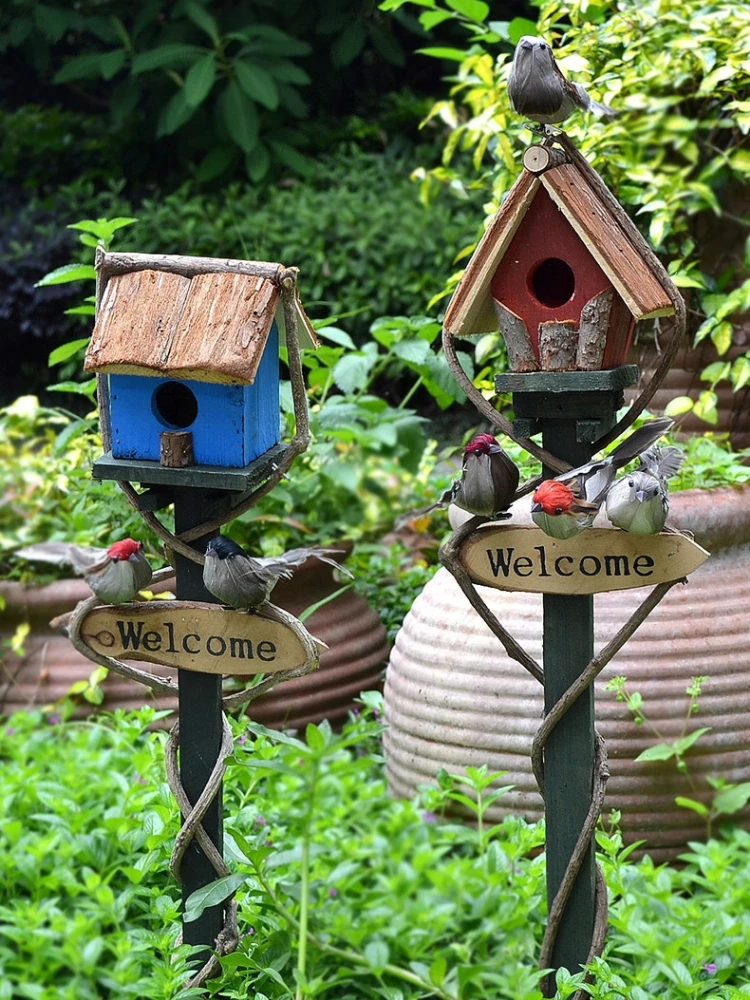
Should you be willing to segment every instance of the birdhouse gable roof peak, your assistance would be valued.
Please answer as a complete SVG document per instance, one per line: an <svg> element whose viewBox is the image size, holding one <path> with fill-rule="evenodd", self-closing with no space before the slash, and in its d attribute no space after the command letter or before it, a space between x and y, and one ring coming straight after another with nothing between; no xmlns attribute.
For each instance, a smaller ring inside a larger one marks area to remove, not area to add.
<svg viewBox="0 0 750 1000"><path fill-rule="evenodd" d="M492 280L515 235L522 227L527 213L542 190L548 194L625 303L636 320L674 313L674 308L666 286L670 280L662 267L658 273L646 253L647 245L633 225L623 225L622 213L616 213L599 188L575 163L567 162L549 168L539 175L524 169L484 233L449 304L444 321L445 328L455 336L470 336L495 332L498 326L491 290Z"/></svg>

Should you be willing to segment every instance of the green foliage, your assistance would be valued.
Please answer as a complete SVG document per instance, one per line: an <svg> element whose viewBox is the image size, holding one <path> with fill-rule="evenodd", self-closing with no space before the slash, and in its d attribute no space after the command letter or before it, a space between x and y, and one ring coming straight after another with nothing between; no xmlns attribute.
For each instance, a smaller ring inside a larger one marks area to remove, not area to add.
<svg viewBox="0 0 750 1000"><path fill-rule="evenodd" d="M548 0L540 3L539 24L487 20L490 6L478 0L441 4L435 0L386 0L383 9L395 10L412 3L419 9L422 26L439 34L444 22L459 23L468 35L466 47L449 53L439 49L421 50L429 55L456 60L449 97L435 104L429 117L438 117L451 129L440 168L420 172L423 199L429 200L442 185L459 191L478 187L487 193L486 213L494 215L520 169L520 158L512 147L514 139L525 145L535 139L509 107L506 87L511 47L524 32L541 33L554 45L561 69L620 112L616 119L606 122L577 114L564 126L662 255L678 288L694 291L694 306L704 319L695 336L696 343L709 336L722 358L733 344L734 320L748 309L750 293L744 219L737 219L728 208L729 194L746 198L750 183L748 72L750 14L746 7L719 2L668 0L657 7L651 4L622 5L610 0L592 5L586 0ZM710 423L716 421L715 384L726 379L736 392L750 381L750 354L744 353L731 363L714 364L702 375L711 385L695 405L684 396L672 406L673 415L691 409ZM701 240L721 238L727 252L719 265L702 254ZM456 283L461 273L452 276L449 287Z"/></svg>
<svg viewBox="0 0 750 1000"><path fill-rule="evenodd" d="M10 406L0 409L0 491L5 499L0 508L0 558L7 577L7 556L18 547L36 542L62 540L84 545L108 545L118 538L130 536L144 541L151 552L153 543L145 536L143 523L114 482L94 482L90 475L90 463L101 454L101 441L94 429L94 416L79 418L64 411L41 407L35 396L21 396ZM29 566L18 564L12 572L29 580ZM34 581L44 579L35 570Z"/></svg>
<svg viewBox="0 0 750 1000"><path fill-rule="evenodd" d="M310 162L298 150L304 136L296 126L309 113L306 100L314 76L325 86L332 71L350 65L367 51L396 66L404 63L404 52L393 31L394 23L378 14L370 0L360 0L343 10L332 0L274 6L260 0L245 0L222 6L203 0L181 0L164 10L160 3L127 3L122 0L110 0L75 6L61 0L40 4L33 0L18 0L0 14L0 53L17 49L46 85L50 78L62 97L67 90L94 105L108 109L111 132L128 133L125 142L135 144L144 132L158 140L173 136L182 159L196 164L197 178L208 182L241 163L252 182L260 181L274 168L305 174ZM317 41L316 59L312 58L311 37Z"/></svg>
<svg viewBox="0 0 750 1000"><path fill-rule="evenodd" d="M688 698L685 720L680 734L676 739L667 740L647 716L642 695L626 688L627 681L625 677L617 676L607 683L607 690L615 691L617 700L624 702L632 714L636 725L646 727L658 741L640 753L635 761L646 762L674 760L676 769L685 776L693 793L699 791L699 784L690 772L687 754L705 734L711 731L709 727L700 727L687 732L692 717L699 712L699 699L704 684L710 679L706 676L693 677L686 691ZM709 806L693 798L678 796L674 799L677 805L695 812L706 820L706 837L711 838L714 823L718 817L734 814L742 810L750 799L750 782L733 784L723 777L705 776L705 784L715 792Z"/></svg>
<svg viewBox="0 0 750 1000"><path fill-rule="evenodd" d="M484 829L438 819L444 804L468 789L467 810L500 791L485 767L457 776L442 774L411 803L388 796L378 738L382 698L372 691L363 695L362 713L335 735L326 724L308 727L305 740L240 720L232 722L237 745L224 781L226 852L232 880L211 890L219 897L236 890L241 938L237 951L222 960L223 975L208 985L210 994L237 1000L307 997L474 1000L490 996L512 1000L541 1000L535 963L544 922L543 828L513 817ZM163 734L145 731L156 713L146 709L84 723L60 722L57 716L18 713L0 729L4 784L0 807L0 996L43 1000L134 997L152 1000L187 1000L188 947L177 948L180 890L168 873L169 854L178 826L178 811L163 777ZM679 869L630 860L615 828L597 835L610 894L610 935L588 991L601 1000L739 999L750 995L745 916L750 903L750 835L730 830L723 840L691 845ZM570 996L578 979L563 969L558 978L557 1000Z"/></svg>

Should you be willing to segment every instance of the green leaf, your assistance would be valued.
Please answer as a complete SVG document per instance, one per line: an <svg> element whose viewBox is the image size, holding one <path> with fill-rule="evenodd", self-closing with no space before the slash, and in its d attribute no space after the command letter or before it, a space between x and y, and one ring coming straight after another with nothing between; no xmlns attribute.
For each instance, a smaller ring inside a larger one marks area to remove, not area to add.
<svg viewBox="0 0 750 1000"><path fill-rule="evenodd" d="M713 807L716 812L730 815L744 808L750 799L750 782L745 782L740 784L728 787L718 792L713 801Z"/></svg>
<svg viewBox="0 0 750 1000"><path fill-rule="evenodd" d="M668 760L675 756L675 748L670 745L662 743L648 748L635 758L635 762L656 761Z"/></svg>
<svg viewBox="0 0 750 1000"><path fill-rule="evenodd" d="M84 79L101 78L101 53L91 53L85 55L77 56L65 64L55 75L52 80L53 83L61 83Z"/></svg>
<svg viewBox="0 0 750 1000"><path fill-rule="evenodd" d="M135 56L132 63L131 74L136 75L156 69L180 66L192 63L197 58L204 54L205 50L193 45L173 43L160 46Z"/></svg>
<svg viewBox="0 0 750 1000"><path fill-rule="evenodd" d="M37 3L33 10L35 23L40 30L50 41L56 42L60 40L70 25L70 12L51 7L45 4Z"/></svg>
<svg viewBox="0 0 750 1000"><path fill-rule="evenodd" d="M186 901L185 905L184 922L191 922L200 917L206 909L219 904L234 894L247 880L248 876L242 874L234 873L219 879L193 892Z"/></svg>
<svg viewBox="0 0 750 1000"><path fill-rule="evenodd" d="M64 381L47 387L47 391L65 392L85 396L92 400L96 390L96 379L94 378L83 382L77 382L70 380Z"/></svg>
<svg viewBox="0 0 750 1000"><path fill-rule="evenodd" d="M101 76L106 80L111 80L124 65L126 60L126 53L124 49L116 49L101 56L100 61Z"/></svg>
<svg viewBox="0 0 750 1000"><path fill-rule="evenodd" d="M365 27L361 20L356 20L349 24L336 39L331 48L331 59L334 67L342 67L350 64L360 53L364 47L367 38Z"/></svg>
<svg viewBox="0 0 750 1000"><path fill-rule="evenodd" d="M51 352L48 359L48 366L52 367L77 355L88 345L90 338L86 337L69 342L58 347Z"/></svg>
<svg viewBox="0 0 750 1000"><path fill-rule="evenodd" d="M303 752L308 751L305 743L283 732L269 729L261 724L249 722L245 728L256 736L262 736L268 738L271 742L289 746L299 751Z"/></svg>
<svg viewBox="0 0 750 1000"><path fill-rule="evenodd" d="M732 366L731 373L731 379L734 392L737 392L750 382L750 357L743 355L735 360Z"/></svg>
<svg viewBox="0 0 750 1000"><path fill-rule="evenodd" d="M268 172L271 162L270 154L266 145L260 140L254 148L251 154L246 157L246 167L248 174L252 181L256 183L262 180Z"/></svg>
<svg viewBox="0 0 750 1000"><path fill-rule="evenodd" d="M692 411L695 402L688 396L678 396L669 401L664 411L665 415L669 417L676 417Z"/></svg>
<svg viewBox="0 0 750 1000"><path fill-rule="evenodd" d="M715 425L718 423L718 398L715 392L707 390L700 393L699 397L693 407L693 411L699 418L704 420L708 423Z"/></svg>
<svg viewBox="0 0 750 1000"><path fill-rule="evenodd" d="M508 31L508 35L509 39L514 45L518 43L521 37L525 35L538 35L539 31L536 23L526 18L520 17L516 17L511 20Z"/></svg>
<svg viewBox="0 0 750 1000"><path fill-rule="evenodd" d="M481 0L446 0L447 6L473 21L483 23L489 15L490 11L489 5Z"/></svg>
<svg viewBox="0 0 750 1000"><path fill-rule="evenodd" d="M250 153L258 141L259 121L255 104L243 94L235 81L231 81L220 98L219 105L219 112L231 138L245 153Z"/></svg>
<svg viewBox="0 0 750 1000"><path fill-rule="evenodd" d="M711 332L710 337L716 348L719 355L723 355L728 351L732 344L733 325L729 322L725 321L717 324Z"/></svg>
<svg viewBox="0 0 750 1000"><path fill-rule="evenodd" d="M271 110L275 110L279 104L279 93L278 88L272 76L263 68L238 59L233 63L233 67L237 82L244 94Z"/></svg>
<svg viewBox="0 0 750 1000"><path fill-rule="evenodd" d="M310 175L312 164L308 159L296 149L288 143L277 140L270 140L269 145L278 159L287 166L303 177Z"/></svg>
<svg viewBox="0 0 750 1000"><path fill-rule="evenodd" d="M387 944L382 941L370 941L364 949L364 956L371 966L376 972L380 973L388 963L389 959L389 949Z"/></svg>
<svg viewBox="0 0 750 1000"><path fill-rule="evenodd" d="M324 737L318 726L311 723L306 726L306 741L311 750L318 751L325 749L326 742Z"/></svg>
<svg viewBox="0 0 750 1000"><path fill-rule="evenodd" d="M432 11L428 11L419 16L419 20L425 30L429 31L436 26L445 21L450 19L454 16L450 11L444 10L436 10Z"/></svg>
<svg viewBox="0 0 750 1000"><path fill-rule="evenodd" d="M37 282L34 287L42 287L50 285L57 285L82 280L96 280L96 271L92 265L80 264L73 263L62 266L50 272Z"/></svg>
<svg viewBox="0 0 750 1000"><path fill-rule="evenodd" d="M372 356L359 352L344 356L338 361L333 370L333 376L336 384L341 391L346 394L351 394L364 388L367 383L368 376L376 358Z"/></svg>
<svg viewBox="0 0 750 1000"><path fill-rule="evenodd" d="M196 109L187 102L184 88L180 88L172 97L163 109L158 120L156 134L158 138L172 134L185 124L193 115Z"/></svg>
<svg viewBox="0 0 750 1000"><path fill-rule="evenodd" d="M352 588L353 584L346 584L320 600L307 607L297 616L299 620L304 623L309 617L322 607L336 599L344 593Z"/></svg>
<svg viewBox="0 0 750 1000"><path fill-rule="evenodd" d="M216 79L216 61L214 53L210 53L194 63L185 77L184 92L186 102L192 107L197 107L203 102L210 92Z"/></svg>
<svg viewBox="0 0 750 1000"><path fill-rule="evenodd" d="M214 44L218 46L220 42L220 32L216 21L210 13L200 4L193 0L189 0L185 5L185 11L190 20L210 37Z"/></svg>
<svg viewBox="0 0 750 1000"><path fill-rule="evenodd" d="M684 737L676 741L674 745L677 754L682 755L691 747L696 743L698 739L706 733L711 731L711 727L704 727L698 729Z"/></svg>
<svg viewBox="0 0 750 1000"><path fill-rule="evenodd" d="M395 343L392 348L392 353L402 360L416 365L420 365L426 362L428 358L432 353L430 346L426 340L419 338L416 338Z"/></svg>
<svg viewBox="0 0 750 1000"><path fill-rule="evenodd" d="M205 182L211 180L225 172L237 157L237 152L234 147L226 146L216 146L205 156L196 169L196 176L199 181Z"/></svg>
<svg viewBox="0 0 750 1000"><path fill-rule="evenodd" d="M417 50L417 54L422 54L436 58L459 62L463 62L466 57L466 52L460 49L447 47L431 47Z"/></svg>
<svg viewBox="0 0 750 1000"><path fill-rule="evenodd" d="M356 346L350 335L343 330L333 326L326 326L322 327L316 327L316 332L317 336L352 350L356 350Z"/></svg>
<svg viewBox="0 0 750 1000"><path fill-rule="evenodd" d="M680 796L678 796L674 799L676 804L681 807L690 809L702 817L705 817L709 815L710 811L704 804L696 800Z"/></svg>

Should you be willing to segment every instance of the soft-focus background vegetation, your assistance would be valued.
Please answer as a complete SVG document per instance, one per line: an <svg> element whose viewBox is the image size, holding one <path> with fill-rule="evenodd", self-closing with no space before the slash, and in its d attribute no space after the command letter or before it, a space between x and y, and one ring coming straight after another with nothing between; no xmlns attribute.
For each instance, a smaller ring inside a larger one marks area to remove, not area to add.
<svg viewBox="0 0 750 1000"><path fill-rule="evenodd" d="M295 0L279 5L264 0L16 1L0 6L0 298L4 359L0 375L0 570L29 584L51 579L10 557L19 545L52 538L102 546L127 533L143 539L155 561L160 551L113 483L91 483L87 468L100 449L92 391L79 363L91 327L94 247L274 259L301 267L300 291L324 346L304 356L314 442L283 485L230 528L237 540L267 554L308 542L354 538L356 584L376 605L393 637L418 590L435 570L436 539L448 529L444 514L414 522L408 534L393 533L396 516L434 500L460 464L456 449L478 424L439 354L440 321L449 295L486 222L511 187L531 135L509 110L505 84L514 45L522 34L540 31L556 46L563 69L621 112L610 124L574 116L568 128L651 242L688 300L690 341L710 346L699 393L671 400L668 413L699 417L705 430L681 442L689 457L673 489L746 482L750 471L717 422L719 391L748 406L750 274L750 9L714 0L555 0L539 4L476 0ZM542 832L517 821L479 830L436 822L452 796L484 793L481 773L462 783L446 775L414 804L387 801L378 751L378 696L371 695L339 744L325 727L308 733L308 746L245 731L226 781L228 822L245 936L216 990L229 997L337 996L410 1000L422 997L539 999L534 960L544 918ZM0 907L0 998L184 997L185 952L173 963L178 890L165 873L177 818L163 779L161 736L143 733L150 714L83 724L65 723L66 705L10 720L0 733L4 778ZM740 832L694 847L679 870L628 861L610 828L599 833L613 902L612 934L591 995L603 998L737 1000L750 994L744 922L748 901L748 837ZM314 934L306 976L295 978L302 841L313 841L309 903ZM461 361L487 395L506 358L498 336L465 345ZM663 331L647 323L637 336L657 347ZM558 997L570 996L576 984L561 976ZM537 468L511 447L525 474Z"/></svg>

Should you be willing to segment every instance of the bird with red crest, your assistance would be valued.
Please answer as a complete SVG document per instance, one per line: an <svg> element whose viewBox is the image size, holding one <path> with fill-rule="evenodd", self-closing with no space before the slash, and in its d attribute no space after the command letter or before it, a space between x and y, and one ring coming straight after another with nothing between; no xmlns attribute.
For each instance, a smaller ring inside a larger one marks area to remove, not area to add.
<svg viewBox="0 0 750 1000"><path fill-rule="evenodd" d="M671 427L673 422L668 418L660 418L646 422L605 457L591 462L543 482L532 495L531 516L536 525L551 537L562 539L573 537L592 525L616 477L617 470L643 454Z"/></svg>
<svg viewBox="0 0 750 1000"><path fill-rule="evenodd" d="M107 604L119 604L132 601L140 590L148 586L152 578L152 569L143 552L143 543L127 538L113 544L107 549L80 546L63 542L38 543L17 551L15 555L24 559L72 566L75 571L84 578L98 598Z"/></svg>
<svg viewBox="0 0 750 1000"><path fill-rule="evenodd" d="M505 513L512 502L519 483L519 470L494 437L488 433L480 433L471 439L464 448L461 474L443 494L436 503L427 508L409 515L410 519L453 504L473 515L494 518L511 516Z"/></svg>

